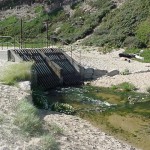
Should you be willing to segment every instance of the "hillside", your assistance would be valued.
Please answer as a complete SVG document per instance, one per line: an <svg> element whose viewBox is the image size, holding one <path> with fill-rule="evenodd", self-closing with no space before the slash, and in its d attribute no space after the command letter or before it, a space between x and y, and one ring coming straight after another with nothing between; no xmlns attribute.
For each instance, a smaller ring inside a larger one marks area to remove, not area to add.
<svg viewBox="0 0 150 150"><path fill-rule="evenodd" d="M149 32L150 34L150 28L149 24L150 20L149 16L150 14L150 0L90 0L85 1L79 0L71 0L69 1L65 0L59 1L61 0L53 1L49 0L45 1L34 1L28 0L24 1L24 6L20 1L20 4L16 3L9 3L13 6L11 10L4 6L4 2L10 0L0 0L0 7L1 8L0 15L0 35L5 36L20 37L20 31L21 33L20 24L22 18L23 22L23 26L22 37L24 42L29 42L31 38L36 40L35 41L39 41L38 37L43 40L47 36L49 40L49 43L54 42L52 43L62 42L66 44L73 43L82 38L82 45L98 46L117 47L149 47L150 43ZM10 39L5 39L6 41Z"/></svg>

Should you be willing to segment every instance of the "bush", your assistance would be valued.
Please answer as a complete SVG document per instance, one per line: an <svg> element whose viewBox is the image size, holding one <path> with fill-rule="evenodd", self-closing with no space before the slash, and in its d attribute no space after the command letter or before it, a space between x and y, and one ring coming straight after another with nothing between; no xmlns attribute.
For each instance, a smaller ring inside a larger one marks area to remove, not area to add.
<svg viewBox="0 0 150 150"><path fill-rule="evenodd" d="M74 108L70 105L69 104L61 103L56 102L56 103L53 104L51 108L52 110L53 111L54 111L67 114L69 115L70 114L74 114L75 112Z"/></svg>
<svg viewBox="0 0 150 150"><path fill-rule="evenodd" d="M92 36L89 37L88 42L89 43L93 45L101 46L105 46L108 45L114 47L128 46L131 47L145 47L145 43L139 39L139 36L136 36L136 28L140 22L141 22L146 19L149 15L149 11L150 1L148 0L142 0L144 1L138 0L131 0L133 1L128 1L121 7L120 8L110 12L109 14L107 11L107 16L103 19L100 25L97 29ZM95 38L96 40L94 41L93 39Z"/></svg>
<svg viewBox="0 0 150 150"><path fill-rule="evenodd" d="M32 93L32 96L34 105L40 109L48 109L49 108L48 97L45 95L43 90L41 89L34 89Z"/></svg>
<svg viewBox="0 0 150 150"><path fill-rule="evenodd" d="M119 74L124 75L129 75L130 73L131 72L127 69L124 70Z"/></svg>
<svg viewBox="0 0 150 150"><path fill-rule="evenodd" d="M31 135L31 136L41 132L42 130L42 123L39 118L37 109L25 99L26 100L21 101L18 105L17 107L15 119L14 123L21 128L21 132L22 130L23 132L28 134Z"/></svg>
<svg viewBox="0 0 150 150"><path fill-rule="evenodd" d="M40 144L42 149L45 150L59 150L60 149L57 142L55 140L52 135L43 135L41 138Z"/></svg>
<svg viewBox="0 0 150 150"><path fill-rule="evenodd" d="M129 36L124 40L123 45L124 47L133 48L141 48L147 46L145 44L140 41L140 40L133 36Z"/></svg>
<svg viewBox="0 0 150 150"><path fill-rule="evenodd" d="M141 22L139 26L137 27L136 34L137 36L145 45L150 44L150 24L149 26L150 22L150 18L149 18L145 21Z"/></svg>
<svg viewBox="0 0 150 150"><path fill-rule="evenodd" d="M0 81L4 82L4 84L13 85L18 82L23 81L30 81L31 79L31 68L33 64L30 62L26 62L24 63L25 62L17 64L10 65L6 68L3 71L0 78Z"/></svg>
<svg viewBox="0 0 150 150"><path fill-rule="evenodd" d="M50 131L53 132L51 133L55 135L55 134L59 135L63 133L63 129L58 126L57 124L53 123L52 123L48 126L50 126Z"/></svg>
<svg viewBox="0 0 150 150"><path fill-rule="evenodd" d="M113 84L112 89L116 90L120 90L128 92L131 91L135 91L136 89L136 88L133 84L126 82L124 82L118 85L114 85Z"/></svg>

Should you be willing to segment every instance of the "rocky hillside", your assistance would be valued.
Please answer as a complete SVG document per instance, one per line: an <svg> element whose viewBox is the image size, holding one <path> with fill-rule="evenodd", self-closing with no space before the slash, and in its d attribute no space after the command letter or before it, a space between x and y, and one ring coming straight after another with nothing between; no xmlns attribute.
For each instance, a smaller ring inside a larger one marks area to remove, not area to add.
<svg viewBox="0 0 150 150"><path fill-rule="evenodd" d="M24 19L23 20L23 36L24 40L29 41L29 38L41 37L45 37L48 30L49 41L51 36L53 38L54 42L73 43L78 40L82 39L82 45L88 45L114 47L149 47L150 43L150 36L149 38L150 28L149 24L150 20L149 16L150 14L150 1L148 0L88 0L84 1L80 0L59 0L55 1L51 0L35 0L17 1L13 0L9 5L3 5L10 0L0 0L0 7L1 8L0 15L0 35L5 35L16 36L20 37L20 18ZM48 29L46 26L46 22L48 22ZM8 6L12 8L12 10L8 9Z"/></svg>

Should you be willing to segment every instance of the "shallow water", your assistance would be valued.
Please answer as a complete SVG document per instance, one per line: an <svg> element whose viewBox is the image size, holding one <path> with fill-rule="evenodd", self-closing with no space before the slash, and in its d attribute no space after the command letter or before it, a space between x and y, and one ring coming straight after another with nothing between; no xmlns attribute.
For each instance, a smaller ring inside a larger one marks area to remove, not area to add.
<svg viewBox="0 0 150 150"><path fill-rule="evenodd" d="M55 102L67 103L73 106L75 109L80 110L86 109L87 112L88 108L90 111L91 109L97 111L104 110L108 109L117 105L117 104L112 103L108 102L103 98L99 96L95 96L99 93L101 93L103 92L99 91L100 90L93 87L87 86L82 86L80 87L69 87L61 88L50 91L48 95L49 99L49 104L51 104Z"/></svg>

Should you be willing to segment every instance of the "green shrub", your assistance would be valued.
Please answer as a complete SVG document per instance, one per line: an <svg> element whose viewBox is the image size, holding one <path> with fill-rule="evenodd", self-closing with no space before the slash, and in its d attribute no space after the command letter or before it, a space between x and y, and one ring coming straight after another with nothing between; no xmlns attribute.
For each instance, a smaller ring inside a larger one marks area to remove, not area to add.
<svg viewBox="0 0 150 150"><path fill-rule="evenodd" d="M36 134L41 132L42 130L42 122L41 122L39 117L38 114L38 110L30 103L25 99L26 100L23 100L18 104L16 112L15 119L14 123L21 128L21 132L22 130L23 132L32 136L32 135L36 135Z"/></svg>
<svg viewBox="0 0 150 150"><path fill-rule="evenodd" d="M127 69L124 70L119 74L124 75L129 75L130 73L131 72Z"/></svg>
<svg viewBox="0 0 150 150"><path fill-rule="evenodd" d="M63 133L63 129L58 126L57 124L53 123L51 123L50 126L50 131L54 134L62 134Z"/></svg>
<svg viewBox="0 0 150 150"><path fill-rule="evenodd" d="M40 109L48 109L49 107L48 98L44 93L43 89L41 88L42 89L38 88L40 89L34 89L32 92L32 96L34 105Z"/></svg>
<svg viewBox="0 0 150 150"><path fill-rule="evenodd" d="M54 139L52 135L44 135L41 137L40 146L43 150L59 150L60 149L58 144L55 139Z"/></svg>
<svg viewBox="0 0 150 150"><path fill-rule="evenodd" d="M133 36L129 36L124 40L123 45L124 47L133 48L141 48L147 46L145 44L140 41L140 40Z"/></svg>
<svg viewBox="0 0 150 150"><path fill-rule="evenodd" d="M135 91L136 89L136 87L132 84L127 82L123 82L123 83L117 85L113 85L112 88L112 89L116 90L127 91L125 92Z"/></svg>
<svg viewBox="0 0 150 150"><path fill-rule="evenodd" d="M145 21L141 22L139 26L137 27L136 34L137 36L145 45L150 44L150 18L149 18Z"/></svg>
<svg viewBox="0 0 150 150"><path fill-rule="evenodd" d="M34 63L28 62L25 62L21 63L10 65L1 72L0 81L4 82L4 84L13 85L18 82L21 81L25 81L29 80L30 82L31 78L31 68L33 64Z"/></svg>
<svg viewBox="0 0 150 150"><path fill-rule="evenodd" d="M68 104L56 102L56 103L53 104L51 108L52 110L53 111L54 111L67 114L69 115L70 114L74 114L75 112L74 108L70 105Z"/></svg>
<svg viewBox="0 0 150 150"><path fill-rule="evenodd" d="M108 45L114 47L128 46L131 47L140 47L144 46L145 48L145 44L142 43L144 42L140 40L138 36L136 36L136 28L140 22L141 22L146 19L149 15L150 14L149 10L150 2L149 0L142 0L144 1L138 0L130 0L132 1L127 1L123 6L118 9L114 9L116 10L110 12L109 14L107 11L107 14L105 18L103 20L100 25L97 29L92 36L90 36L86 43L93 45L101 46Z"/></svg>

